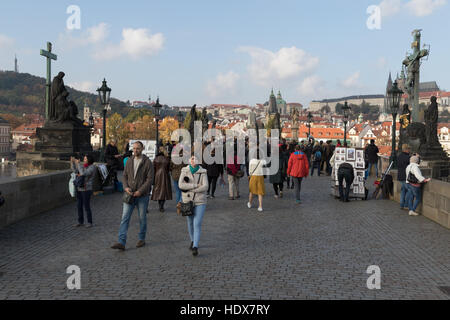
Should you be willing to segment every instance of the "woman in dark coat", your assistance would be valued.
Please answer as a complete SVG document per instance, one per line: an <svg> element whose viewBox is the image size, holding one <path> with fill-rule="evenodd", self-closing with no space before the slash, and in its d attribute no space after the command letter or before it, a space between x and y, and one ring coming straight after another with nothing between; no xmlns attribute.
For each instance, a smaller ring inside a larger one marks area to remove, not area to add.
<svg viewBox="0 0 450 320"><path fill-rule="evenodd" d="M208 180L208 185L207 198L215 198L215 193L217 182L220 175L223 178L224 165L223 167L223 164L212 163L214 164L208 164L206 165ZM215 155L215 150L213 150L211 154L212 157L216 156Z"/></svg>
<svg viewBox="0 0 450 320"><path fill-rule="evenodd" d="M283 149L283 144L280 148L279 153L279 167L277 173L269 177L269 182L274 185L273 186L275 193L275 198L282 198L283 196L283 184L286 174L287 167L286 163L285 154L286 148L285 144Z"/></svg>
<svg viewBox="0 0 450 320"><path fill-rule="evenodd" d="M153 163L154 169L154 188L153 188L151 200L158 201L159 205L159 211L164 213L164 205L166 200L172 200L172 193L170 175L169 176L170 168L170 160L167 152L164 147L159 147L157 156L155 158Z"/></svg>

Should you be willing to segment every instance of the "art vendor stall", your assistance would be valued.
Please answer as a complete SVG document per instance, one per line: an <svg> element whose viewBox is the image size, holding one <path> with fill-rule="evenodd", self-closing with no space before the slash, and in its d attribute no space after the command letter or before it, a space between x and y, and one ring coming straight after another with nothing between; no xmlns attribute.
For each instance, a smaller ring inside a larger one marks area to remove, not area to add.
<svg viewBox="0 0 450 320"><path fill-rule="evenodd" d="M338 170L340 165L345 162L351 164L354 170L354 175L355 177L351 188L349 198L366 199L365 174L365 169L364 150L361 148L348 148L340 147L335 149L335 159L331 177L331 193L334 197L339 198L339 193ZM346 184L345 179L343 184L345 189Z"/></svg>

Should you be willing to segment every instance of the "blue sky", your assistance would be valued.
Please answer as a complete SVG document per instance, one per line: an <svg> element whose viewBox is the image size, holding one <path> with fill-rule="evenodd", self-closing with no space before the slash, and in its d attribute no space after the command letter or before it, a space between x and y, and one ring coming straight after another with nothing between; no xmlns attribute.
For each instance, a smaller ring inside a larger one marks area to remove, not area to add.
<svg viewBox="0 0 450 320"><path fill-rule="evenodd" d="M106 78L114 96L123 100L146 100L150 93L154 98L158 93L162 102L171 105L183 105L221 103L256 104L267 100L272 86L281 91L287 102L300 102L307 106L312 99L332 98L346 95L384 93L389 71L400 72L401 63L412 42L411 31L417 28L422 29L422 43L431 44L431 56L423 63L421 81L437 81L441 88L450 90L449 70L450 44L448 40L450 5L447 0L307 1L269 1L263 0L231 1L100 1L22 1L18 0L0 3L0 70L12 70L14 53L18 55L20 71L45 76L45 62L38 52L50 41L59 59L53 65L53 75L64 69L66 84L92 92ZM366 24L369 15L365 10L371 5L381 5L381 30L369 30ZM81 11L81 29L68 31L65 24L70 15L65 12L70 5L78 5Z"/></svg>

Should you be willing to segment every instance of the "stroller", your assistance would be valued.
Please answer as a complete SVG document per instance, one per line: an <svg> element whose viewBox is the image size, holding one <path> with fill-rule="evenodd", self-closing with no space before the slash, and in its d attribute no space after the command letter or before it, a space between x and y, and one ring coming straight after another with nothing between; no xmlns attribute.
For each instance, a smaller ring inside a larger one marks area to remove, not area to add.
<svg viewBox="0 0 450 320"><path fill-rule="evenodd" d="M384 190L383 189L384 184L386 183L387 177L393 165L393 162L391 162L389 166L385 172L383 173L381 178L376 180L374 183L376 186L376 188L371 197L378 200L382 193L380 191ZM392 181L392 178L389 180Z"/></svg>

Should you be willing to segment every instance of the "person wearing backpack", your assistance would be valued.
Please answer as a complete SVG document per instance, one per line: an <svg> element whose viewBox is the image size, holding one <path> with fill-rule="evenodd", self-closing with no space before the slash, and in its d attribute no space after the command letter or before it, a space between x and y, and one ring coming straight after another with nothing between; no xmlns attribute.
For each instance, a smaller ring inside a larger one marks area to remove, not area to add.
<svg viewBox="0 0 450 320"><path fill-rule="evenodd" d="M422 195L422 189L421 191L422 184L431 181L431 178L427 178L423 177L421 171L419 167L420 159L418 155L415 155L410 158L410 163L406 169L407 188L408 190L406 197L406 203L408 204L409 212L409 216L416 216L420 215L415 212L421 201Z"/></svg>
<svg viewBox="0 0 450 320"><path fill-rule="evenodd" d="M75 179L81 182L82 185L78 185L76 188L77 208L78 212L78 223L75 227L80 227L84 225L84 216L83 207L86 212L87 218L87 228L91 228L93 224L92 217L92 213L90 205L90 200L93 193L93 183L95 172L97 169L94 164L94 159L92 155L88 154L83 158L83 164L80 163L80 160L73 157L70 159L73 171L78 177L82 177L82 179Z"/></svg>
<svg viewBox="0 0 450 320"><path fill-rule="evenodd" d="M319 178L320 176L320 168L322 156L322 152L318 141L316 144L313 150L312 157L311 176L313 176L314 170L316 167L317 169Z"/></svg>

